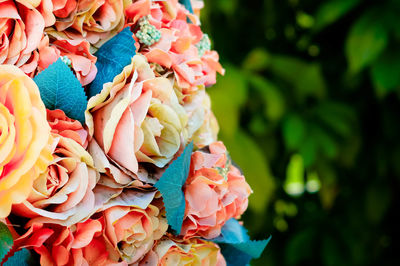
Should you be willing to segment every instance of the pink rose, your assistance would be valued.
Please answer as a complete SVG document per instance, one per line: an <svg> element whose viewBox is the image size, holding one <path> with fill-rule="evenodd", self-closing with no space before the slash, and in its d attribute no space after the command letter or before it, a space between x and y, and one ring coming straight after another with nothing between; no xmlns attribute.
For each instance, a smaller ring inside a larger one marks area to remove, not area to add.
<svg viewBox="0 0 400 266"><path fill-rule="evenodd" d="M138 174L139 168L139 162L151 163L160 168L164 167L174 156L181 146L181 142L185 135L184 131L187 121L187 115L184 109L179 103L170 81L162 77L156 77L144 57L139 54L132 58L132 63L124 68L123 72L115 77L113 81L104 85L102 91L89 100L86 118L90 133L106 156L128 175L134 176ZM97 151L95 161L101 154Z"/></svg>
<svg viewBox="0 0 400 266"><path fill-rule="evenodd" d="M160 199L155 199L145 210L137 207L126 207L118 206L112 207L104 211L104 215L106 223L105 231L105 235L114 248L119 257L130 264L135 263L142 259L151 249L155 241L161 238L166 233L168 226L162 203Z"/></svg>
<svg viewBox="0 0 400 266"><path fill-rule="evenodd" d="M32 218L29 224L36 223L56 223L69 226L82 220L88 216L92 212L95 205L95 199L93 191L99 177L99 173L93 168L93 160L89 153L77 142L69 136L77 137L79 141L81 140L79 133L84 135L83 131L70 131L62 130L59 123L55 123L51 121L52 133L54 140L54 148L53 155L54 159L48 167L46 172L40 175L33 183L33 187L28 199L20 204L14 206L13 211L22 216ZM58 112L56 111L49 111L50 115ZM71 119L70 123L74 123Z"/></svg>
<svg viewBox="0 0 400 266"><path fill-rule="evenodd" d="M127 7L126 12L127 20L132 29L137 29L137 23L139 18L145 16L149 16L149 22L161 32L161 39L157 42L150 46L142 45L140 50L147 58L150 63L156 63L165 68L173 71L179 89L183 94L187 94L197 90L200 85L210 86L216 82L216 71L224 75L224 70L218 62L218 54L214 51L203 51L200 45L204 36L199 25L198 17L193 15L175 0L168 0L160 2L155 2L148 0L140 0ZM186 22L189 17L192 23Z"/></svg>
<svg viewBox="0 0 400 266"><path fill-rule="evenodd" d="M226 262L220 251L220 249L217 244L196 238L184 241L182 240L165 237L156 244L153 248L139 264L140 266L151 265L167 266L200 265L205 265L226 266Z"/></svg>
<svg viewBox="0 0 400 266"><path fill-rule="evenodd" d="M15 1L8 0L0 2L0 18L1 22L0 33L0 64L10 64L21 68L27 74L35 70L37 66L38 56L36 50L38 47L44 31L44 20L42 16L36 8L32 6L32 2L23 0Z"/></svg>
<svg viewBox="0 0 400 266"><path fill-rule="evenodd" d="M184 187L184 191L186 203L185 217L183 223L181 234L184 238L199 236L209 239L215 238L220 235L221 229L225 222L231 218L238 218L246 209L248 205L248 198L251 192L251 189L238 169L231 165L226 154L226 149L222 142L217 142L209 145L209 153L201 151L197 151L192 154L191 167L189 176Z"/></svg>
<svg viewBox="0 0 400 266"><path fill-rule="evenodd" d="M88 132L84 129L79 121L67 117L63 111L59 109L55 110L51 110L47 109L47 120L51 128L51 132L59 135L64 137L72 139L82 146L84 148L86 148L88 144L88 136L89 138Z"/></svg>
<svg viewBox="0 0 400 266"><path fill-rule="evenodd" d="M46 26L52 26L46 29L46 32L58 39L82 40L86 39L90 43L98 47L122 29L124 22L124 6L132 2L130 0L126 1L122 0L88 0L84 1L70 0L43 0L40 9L46 21Z"/></svg>
<svg viewBox="0 0 400 266"><path fill-rule="evenodd" d="M45 35L42 39L38 48L39 59L38 60L38 70L39 72L47 68L50 64L54 63L60 56L68 60L71 68L74 72L77 78L81 83L83 87L93 81L97 73L97 68L95 65L97 58L90 53L90 44L85 40L78 40L56 39L51 38L51 43L49 40L49 36ZM37 74L34 71L32 75Z"/></svg>
<svg viewBox="0 0 400 266"><path fill-rule="evenodd" d="M18 248L30 248L35 250L40 256L40 265L76 265L119 266L128 265L125 261L120 262L110 256L109 250L111 248L103 236L104 222L101 217L100 219L89 219L84 222L79 223L66 227L53 224L34 223L24 235L15 240L14 246Z"/></svg>

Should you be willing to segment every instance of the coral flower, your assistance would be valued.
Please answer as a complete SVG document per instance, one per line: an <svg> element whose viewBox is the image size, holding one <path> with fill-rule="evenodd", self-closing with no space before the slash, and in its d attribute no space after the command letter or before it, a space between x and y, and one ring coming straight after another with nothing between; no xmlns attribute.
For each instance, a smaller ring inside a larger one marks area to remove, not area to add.
<svg viewBox="0 0 400 266"><path fill-rule="evenodd" d="M108 157L123 169L136 174L138 170L138 162L152 163L158 167L164 167L173 157L179 149L187 120L187 114L179 103L170 81L162 77L156 77L144 57L139 54L132 58L132 63L124 68L123 72L115 77L113 81L104 85L102 91L89 100L86 118L90 133L98 143Z"/></svg>
<svg viewBox="0 0 400 266"><path fill-rule="evenodd" d="M32 191L27 200L13 208L14 212L22 216L33 218L28 224L36 222L45 223L58 223L64 225L69 226L82 220L90 215L95 205L95 199L93 190L99 178L99 174L93 167L93 160L89 153L81 146L86 140L85 132L78 121L67 118L63 112L59 110L48 111L49 124L52 126L52 133L54 140L54 159L45 172L38 177L34 182ZM54 119L57 116L60 120Z"/></svg>
<svg viewBox="0 0 400 266"><path fill-rule="evenodd" d="M20 67L26 73L30 73L36 69L37 65L38 55L36 51L42 38L44 29L44 19L40 13L33 4L38 4L37 1L27 1L21 0L13 1L9 0L0 2L0 64L11 64Z"/></svg>
<svg viewBox="0 0 400 266"><path fill-rule="evenodd" d="M89 0L85 1L69 0L65 1L49 0L43 0L41 5L40 10L46 22L46 26L53 26L46 29L47 33L59 39L81 40L85 39L97 47L98 47L122 29L124 22L124 7L132 2L129 0Z"/></svg>
<svg viewBox="0 0 400 266"><path fill-rule="evenodd" d="M110 247L103 237L104 223L102 218L98 219L89 219L84 222L79 223L66 227L53 224L48 224L34 223L24 235L14 241L14 246L18 248L33 248L40 256L40 265L52 266L65 265L69 266L76 265L116 266L129 265L125 262L118 262L118 260L113 260L109 254L108 250Z"/></svg>
<svg viewBox="0 0 400 266"><path fill-rule="evenodd" d="M126 15L128 23L140 38L137 29L142 27L139 18L145 19L160 32L161 38L156 40L150 45L139 38L139 42L141 42L141 53L145 55L150 63L156 63L161 66L172 70L179 88L185 94L190 93L197 90L197 86L201 85L210 86L216 82L216 71L224 75L224 70L218 62L218 54L214 51L210 51L210 43L208 37L201 32L197 16L193 15L175 0L170 0L155 2L148 0L142 0L133 3L126 10ZM190 21L188 24L188 17Z"/></svg>
<svg viewBox="0 0 400 266"><path fill-rule="evenodd" d="M59 135L63 137L72 139L79 144L84 148L86 148L88 144L88 136L89 138L88 132L84 129L79 121L72 119L66 116L64 112L60 109L52 110L47 109L47 119L49 124L51 128L51 132Z"/></svg>
<svg viewBox="0 0 400 266"><path fill-rule="evenodd" d="M183 223L181 234L185 238L200 236L209 239L215 238L220 235L221 229L225 222L231 218L238 218L246 209L248 205L248 198L251 192L251 189L238 169L231 165L226 154L226 149L222 142L216 142L208 146L209 152L197 151L192 154L191 165L189 176L184 187L184 191L186 203L185 217Z"/></svg>
<svg viewBox="0 0 400 266"><path fill-rule="evenodd" d="M192 239L189 241L173 240L166 238L156 244L153 250L149 252L145 258L141 261L140 266L147 265L172 266L193 266L198 265L221 266L225 266L226 262L220 251L219 247L215 243L197 239Z"/></svg>
<svg viewBox="0 0 400 266"><path fill-rule="evenodd" d="M40 97L39 90L35 83L18 68L10 65L0 65L0 218L6 217L10 212L12 204L21 203L27 198L31 191L33 183L46 169L50 161L52 160L50 143L50 128L46 120L46 112L45 107Z"/></svg>
<svg viewBox="0 0 400 266"><path fill-rule="evenodd" d="M152 203L146 209L142 209L135 207L125 207L115 206L104 211L104 215L106 222L105 234L112 245L118 252L118 254L122 259L130 264L135 263L142 259L151 249L153 247L154 241L159 239L166 233L168 226L164 213L159 209L163 206L158 198L158 205L156 199L156 204Z"/></svg>
<svg viewBox="0 0 400 266"><path fill-rule="evenodd" d="M81 83L84 86L93 81L97 73L97 68L95 65L97 59L90 51L90 44L85 40L52 39L50 43L48 34L42 39L38 48L38 52L39 56L37 69L39 72L47 68L50 64L54 63L60 56L69 65L74 72L77 78ZM31 75L35 75L37 71L33 71Z"/></svg>

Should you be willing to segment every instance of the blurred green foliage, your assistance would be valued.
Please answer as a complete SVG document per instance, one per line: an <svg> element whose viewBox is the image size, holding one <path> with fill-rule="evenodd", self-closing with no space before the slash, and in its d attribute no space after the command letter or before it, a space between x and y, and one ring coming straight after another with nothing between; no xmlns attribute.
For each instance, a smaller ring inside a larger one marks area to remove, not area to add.
<svg viewBox="0 0 400 266"><path fill-rule="evenodd" d="M244 1L232 0L206 0L202 15L203 28L212 38L214 47L220 54L222 63L227 71L225 77L219 77L216 85L208 89L213 101L213 109L221 125L220 137L226 144L235 162L241 167L254 191L250 199L250 209L242 218L254 238L264 238L271 234L273 238L263 255L254 265L400 265L400 259L394 247L399 234L397 212L400 201L398 192L400 176L400 1L336 0L287 0L283 1L261 0Z"/></svg>

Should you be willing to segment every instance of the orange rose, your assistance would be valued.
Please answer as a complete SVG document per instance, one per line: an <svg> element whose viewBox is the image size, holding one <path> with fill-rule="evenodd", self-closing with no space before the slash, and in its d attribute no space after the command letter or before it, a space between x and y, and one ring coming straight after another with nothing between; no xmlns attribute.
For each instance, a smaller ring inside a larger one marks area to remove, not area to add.
<svg viewBox="0 0 400 266"><path fill-rule="evenodd" d="M81 221L91 214L95 206L95 198L93 190L99 177L98 173L93 167L93 161L91 156L82 146L72 139L53 133L55 141L54 160L48 167L46 172L40 175L33 184L33 189L26 201L14 207L14 211L18 214L26 217L33 218L28 224L37 222L42 223L56 223L68 226Z"/></svg>
<svg viewBox="0 0 400 266"><path fill-rule="evenodd" d="M59 57L63 57L64 59L69 61L68 64L74 72L77 78L81 83L83 87L93 81L97 73L97 68L95 65L97 59L90 51L90 44L85 40L67 40L63 39L53 40L49 44L49 38L46 34L42 39L38 48L39 59L38 60L38 71L41 71L45 69L51 64L55 62ZM32 73L32 75L36 74L36 71Z"/></svg>
<svg viewBox="0 0 400 266"><path fill-rule="evenodd" d="M57 0L43 0L40 9L46 21L46 26L53 26L46 29L47 33L59 39L81 40L85 39L98 47L107 40L121 30L124 24L124 7L131 3L131 0L88 0L84 1L70 0L59 1Z"/></svg>
<svg viewBox="0 0 400 266"><path fill-rule="evenodd" d="M0 1L0 64L11 64L20 67L26 73L31 73L37 66L38 55L36 51L37 48L43 35L44 27L44 19L34 5L39 1L26 1L22 0L12 1Z"/></svg>
<svg viewBox="0 0 400 266"><path fill-rule="evenodd" d="M185 135L184 129L187 122L187 116L185 111L179 103L170 81L162 77L156 77L144 57L139 54L132 58L132 63L124 68L121 74L117 75L113 81L105 84L102 91L89 100L86 115L86 120L91 134L109 158L127 172L138 174L139 162L151 163L159 167L164 167L174 156L181 145L181 140Z"/></svg>
<svg viewBox="0 0 400 266"><path fill-rule="evenodd" d="M125 262L118 262L118 259L114 260L109 253L109 245L103 236L104 223L102 218L97 220L91 219L66 227L53 224L48 224L34 223L24 235L14 241L15 248L33 248L40 256L40 265L52 266L59 265L69 265L67 266L77 265L116 266L129 265Z"/></svg>
<svg viewBox="0 0 400 266"><path fill-rule="evenodd" d="M248 198L251 192L251 189L238 169L231 165L227 160L226 149L222 142L217 142L209 145L209 153L201 151L197 151L192 154L191 169L184 188L186 203L185 217L183 222L181 234L185 238L200 236L209 239L215 238L220 235L221 229L225 222L231 218L237 218L245 211L248 205Z"/></svg>
<svg viewBox="0 0 400 266"><path fill-rule="evenodd" d="M49 163L52 159L50 146L48 144L50 140L50 128L46 120L46 112L45 107L40 97L39 90L35 83L18 68L10 65L0 65L0 218L6 217L10 212L12 204L23 202L28 196L32 189L32 185L39 175L45 171Z"/></svg>
<svg viewBox="0 0 400 266"><path fill-rule="evenodd" d="M191 266L198 265L221 266L225 266L226 262L220 251L220 250L217 244L199 239L192 239L187 241L177 240L173 240L166 238L158 243L146 256L139 264L141 266L148 265L171 266Z"/></svg>
<svg viewBox="0 0 400 266"><path fill-rule="evenodd" d="M47 119L49 124L51 128L51 132L59 135L73 140L80 144L84 148L86 148L88 144L88 136L89 138L88 132L84 129L79 121L71 119L72 118L67 117L63 111L59 109L55 110L51 110L47 109Z"/></svg>
<svg viewBox="0 0 400 266"><path fill-rule="evenodd" d="M155 240L159 239L164 235L168 228L168 225L164 213L159 209L163 207L159 199L157 199L145 209L143 209L136 207L124 207L118 206L112 207L104 211L104 215L106 222L105 234L112 245L118 251L117 255L130 264L138 262L141 259L150 251L153 246Z"/></svg>

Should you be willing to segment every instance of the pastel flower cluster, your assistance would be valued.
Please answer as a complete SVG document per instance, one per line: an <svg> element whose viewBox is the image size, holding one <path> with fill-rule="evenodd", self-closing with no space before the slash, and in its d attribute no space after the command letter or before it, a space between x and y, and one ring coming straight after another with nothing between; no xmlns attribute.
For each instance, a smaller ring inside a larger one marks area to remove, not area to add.
<svg viewBox="0 0 400 266"><path fill-rule="evenodd" d="M218 60L218 54L212 50L208 36L202 33L198 16L203 3L192 0L192 13L177 0L154 1L146 0L24 0L0 1L0 219L8 226L14 237L14 244L9 256L21 249L28 249L38 254L42 265L227 265L218 245L211 241L219 236L224 225L230 219L238 219L246 210L251 189L242 174L233 164L223 143L217 141L218 125L212 111L206 88L216 83L216 73L225 74ZM127 27L135 40L134 55L120 73L112 77L112 81L104 84L101 91L88 99L84 123L69 117L63 110L49 107L40 88L32 79L58 60L62 60L88 92L92 82L104 72L98 72L96 52L105 43ZM170 165L179 157L191 141L195 147L190 159L190 171L180 191L184 196L184 216L180 234L171 229L163 194L155 185Z"/></svg>

